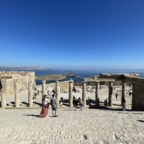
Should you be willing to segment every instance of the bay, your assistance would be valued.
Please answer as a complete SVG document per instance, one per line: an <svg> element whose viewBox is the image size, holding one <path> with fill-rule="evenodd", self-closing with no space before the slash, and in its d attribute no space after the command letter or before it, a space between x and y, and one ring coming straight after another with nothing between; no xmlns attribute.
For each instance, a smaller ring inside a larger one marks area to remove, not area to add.
<svg viewBox="0 0 144 144"><path fill-rule="evenodd" d="M140 77L144 78L144 69L105 69L89 70L61 70L59 69L55 70L34 70L36 76L42 76L56 74L63 74L67 73L72 72L79 77L68 77L62 80L59 81L64 81L72 79L74 80L74 83L79 82L81 82L83 78L88 78L95 75L99 75L101 73L137 73L141 76ZM38 80L36 80L36 84L38 85L42 84L42 81ZM51 81L46 81L47 84L50 83L56 82L54 81L49 80Z"/></svg>

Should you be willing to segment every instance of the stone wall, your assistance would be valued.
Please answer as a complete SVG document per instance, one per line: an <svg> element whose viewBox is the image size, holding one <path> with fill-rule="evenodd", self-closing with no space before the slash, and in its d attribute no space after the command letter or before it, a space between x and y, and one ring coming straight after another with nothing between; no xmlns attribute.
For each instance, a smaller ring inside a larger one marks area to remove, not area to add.
<svg viewBox="0 0 144 144"><path fill-rule="evenodd" d="M132 99L132 110L144 111L144 80L143 78L139 78L125 77L125 80L132 83L133 88Z"/></svg>
<svg viewBox="0 0 144 144"><path fill-rule="evenodd" d="M0 72L0 78L2 86L1 93L3 93L7 96L12 95L14 95L14 81L16 81L20 84L19 85L20 90L28 88L28 82L31 81L34 85L35 81L35 73L33 72L15 72L17 71L10 72L6 72L2 71L4 72Z"/></svg>
<svg viewBox="0 0 144 144"><path fill-rule="evenodd" d="M61 93L63 91L68 91L69 89L69 81L62 81L64 82L59 82L60 89ZM50 83L52 84L47 84L47 86L50 86L55 87L55 83Z"/></svg>

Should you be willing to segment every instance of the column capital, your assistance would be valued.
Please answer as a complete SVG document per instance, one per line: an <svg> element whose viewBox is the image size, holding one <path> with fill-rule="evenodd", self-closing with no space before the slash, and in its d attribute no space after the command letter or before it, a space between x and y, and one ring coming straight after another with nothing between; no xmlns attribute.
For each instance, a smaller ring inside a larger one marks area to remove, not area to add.
<svg viewBox="0 0 144 144"><path fill-rule="evenodd" d="M59 81L56 81L54 82L59 83Z"/></svg>
<svg viewBox="0 0 144 144"><path fill-rule="evenodd" d="M71 83L74 81L72 79L68 81Z"/></svg>
<svg viewBox="0 0 144 144"><path fill-rule="evenodd" d="M41 82L45 83L47 81L44 80Z"/></svg>

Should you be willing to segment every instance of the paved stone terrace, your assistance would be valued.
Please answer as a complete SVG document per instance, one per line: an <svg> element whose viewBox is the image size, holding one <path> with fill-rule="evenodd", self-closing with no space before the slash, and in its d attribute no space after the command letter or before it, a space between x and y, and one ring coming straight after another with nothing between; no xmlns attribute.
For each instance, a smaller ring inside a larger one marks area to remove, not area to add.
<svg viewBox="0 0 144 144"><path fill-rule="evenodd" d="M0 110L0 116L1 114L0 123L0 143L3 144L62 144L119 144L144 144L144 112L124 111L126 112L120 111L109 110L87 109L87 108L82 111L76 111L72 108L58 108L58 117L51 117L51 109L49 109L49 117L45 118L38 118L39 112L40 114L41 109L16 109Z"/></svg>

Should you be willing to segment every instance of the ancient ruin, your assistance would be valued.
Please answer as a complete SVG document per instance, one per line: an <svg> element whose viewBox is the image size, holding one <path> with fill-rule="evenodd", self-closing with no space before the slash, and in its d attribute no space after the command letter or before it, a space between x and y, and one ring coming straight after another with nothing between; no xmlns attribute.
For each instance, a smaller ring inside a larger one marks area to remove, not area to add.
<svg viewBox="0 0 144 144"><path fill-rule="evenodd" d="M113 102L112 101L112 96L113 96L115 92L114 87L114 83L119 82L122 86L122 93L121 98L124 97L125 99L126 91L126 84L127 84L131 85L132 89L132 110L144 110L144 88L143 90L144 83L144 79L140 78L138 74L101 74L98 76L94 76L90 78L87 78L83 79L82 95L82 99L84 103L84 107L86 107L86 87L88 82L92 82L95 83L95 107L99 108L99 103L100 95L99 90L100 92L100 84L101 82L105 82L109 84L108 89L109 89L108 96L109 101L108 106L111 107ZM1 72L1 106L2 108L6 108L6 97L9 93L10 94L15 96L15 106L16 108L20 107L19 98L19 93L21 89L27 88L28 90L28 99L29 107L33 107L32 88L36 87L35 86L35 78L34 80L35 75L34 72ZM74 84L73 80L71 80L66 82L62 82L56 81L55 84L55 92L58 104L60 99L59 95L62 89L66 89L67 88L69 89L68 93L69 97L69 107L73 107L72 100L73 102L73 95L72 95ZM42 96L48 93L46 91L46 85L47 87L46 81L42 81ZM48 85L52 85L54 84L50 84Z"/></svg>

